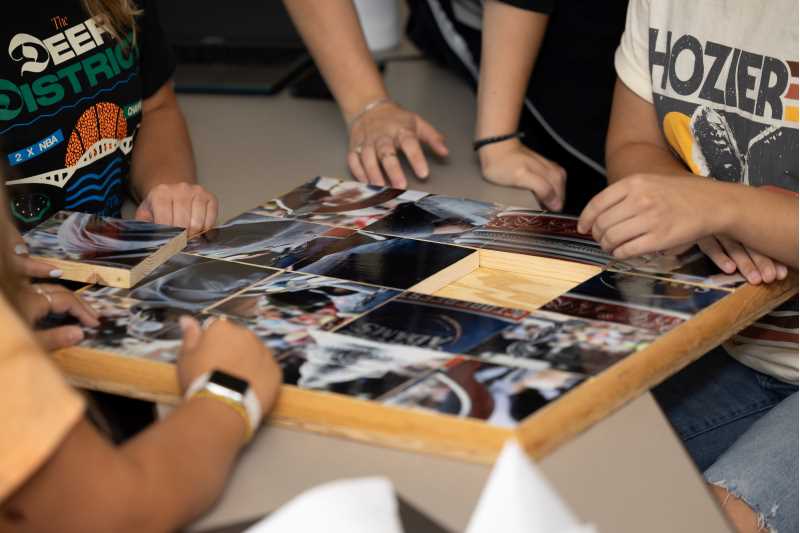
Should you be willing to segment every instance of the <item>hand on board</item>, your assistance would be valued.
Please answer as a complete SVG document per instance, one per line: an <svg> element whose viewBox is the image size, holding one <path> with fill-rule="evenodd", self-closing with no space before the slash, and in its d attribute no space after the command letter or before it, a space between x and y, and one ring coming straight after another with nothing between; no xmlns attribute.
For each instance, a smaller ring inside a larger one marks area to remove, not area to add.
<svg viewBox="0 0 800 533"><path fill-rule="evenodd" d="M429 168L421 143L428 145L439 157L446 157L449 152L443 135L430 124L418 115L405 109L393 102L387 101L355 117L349 125L350 142L348 156L348 165L353 175L358 181L375 185L384 185L404 189L408 184L400 159L401 155L407 159L417 177L423 179L429 176Z"/></svg>
<svg viewBox="0 0 800 533"><path fill-rule="evenodd" d="M74 345L82 341L84 336L81 326L94 327L99 326L99 315L92 307L77 294L59 285L43 284L24 285L19 297L18 306L23 317L33 326L49 314L58 314L67 315L78 320L80 325L69 325L35 330L35 335L47 352Z"/></svg>
<svg viewBox="0 0 800 533"><path fill-rule="evenodd" d="M717 219L718 197L715 190L716 183L704 177L637 174L621 180L611 185L592 199L582 213L578 225L580 233L590 233L603 249L618 259L625 259L677 248L697 242L719 232L721 225Z"/></svg>
<svg viewBox="0 0 800 533"><path fill-rule="evenodd" d="M214 227L218 214L218 201L215 196L200 185L181 182L172 184L160 184L152 188L139 206L135 214L135 219L161 224L186 228L190 237Z"/></svg>
<svg viewBox="0 0 800 533"><path fill-rule="evenodd" d="M788 267L772 259L749 248L734 240L724 236L712 235L699 241L698 246L722 271L730 275L738 271L750 284L771 283L777 280L784 280L788 275Z"/></svg>
<svg viewBox="0 0 800 533"><path fill-rule="evenodd" d="M183 344L177 364L178 376L182 392L186 390L196 378L207 372L219 370L248 381L260 401L264 415L270 411L276 400L282 380L282 373L271 352L252 332L227 320L217 319L205 328L196 320L185 315L179 320L183 333Z"/></svg>
<svg viewBox="0 0 800 533"><path fill-rule="evenodd" d="M488 181L500 185L521 188L531 190L540 204L552 211L560 211L563 207L565 196L566 172L563 168L524 146L519 140L512 139L505 141L484 146L478 151L483 175Z"/></svg>

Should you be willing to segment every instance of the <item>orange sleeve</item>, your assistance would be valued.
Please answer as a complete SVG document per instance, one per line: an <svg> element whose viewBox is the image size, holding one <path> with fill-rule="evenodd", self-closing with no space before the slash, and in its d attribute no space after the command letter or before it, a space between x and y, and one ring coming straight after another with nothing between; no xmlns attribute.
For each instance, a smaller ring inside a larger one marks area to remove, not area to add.
<svg viewBox="0 0 800 533"><path fill-rule="evenodd" d="M2 425L0 432L0 503L21 486L37 469L43 465L83 414L85 407L84 398L67 384L60 372L37 343L30 330L10 307L4 297L0 296L0 400L0 418Z"/></svg>

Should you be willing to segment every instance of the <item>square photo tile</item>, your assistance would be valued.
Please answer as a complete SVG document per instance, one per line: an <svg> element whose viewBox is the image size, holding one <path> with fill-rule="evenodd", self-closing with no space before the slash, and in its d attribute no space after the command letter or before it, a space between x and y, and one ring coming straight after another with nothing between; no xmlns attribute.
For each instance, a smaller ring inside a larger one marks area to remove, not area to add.
<svg viewBox="0 0 800 533"><path fill-rule="evenodd" d="M525 317L529 312L524 311L408 292L342 328L339 333L389 343L398 344L459 354L464 353Z"/></svg>
<svg viewBox="0 0 800 533"><path fill-rule="evenodd" d="M324 177L317 177L279 198L269 201L257 210L272 217L297 219L356 229L361 229L388 215L398 206L408 202L416 202L429 194L419 191L395 189Z"/></svg>

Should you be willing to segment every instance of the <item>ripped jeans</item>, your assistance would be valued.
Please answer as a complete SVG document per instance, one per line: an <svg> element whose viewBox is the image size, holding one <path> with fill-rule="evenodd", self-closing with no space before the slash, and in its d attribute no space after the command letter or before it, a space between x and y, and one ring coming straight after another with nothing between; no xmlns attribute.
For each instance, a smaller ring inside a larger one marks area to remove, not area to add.
<svg viewBox="0 0 800 533"><path fill-rule="evenodd" d="M654 389L653 394L707 481L721 486L750 505L759 515L763 525L777 533L798 532L798 387L782 382L739 363L732 358L720 346Z"/></svg>

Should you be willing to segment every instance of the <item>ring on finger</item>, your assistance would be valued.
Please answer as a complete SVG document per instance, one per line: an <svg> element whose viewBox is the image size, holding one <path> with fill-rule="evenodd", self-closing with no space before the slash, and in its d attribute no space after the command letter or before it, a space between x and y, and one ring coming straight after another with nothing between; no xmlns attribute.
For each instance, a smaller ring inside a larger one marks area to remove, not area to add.
<svg viewBox="0 0 800 533"><path fill-rule="evenodd" d="M363 145L359 144L360 145L355 146L353 150L357 155L361 155L363 151Z"/></svg>
<svg viewBox="0 0 800 533"><path fill-rule="evenodd" d="M49 307L53 308L52 307L54 302L51 294L43 289L42 287L35 285L33 287L34 292L43 297L47 300Z"/></svg>
<svg viewBox="0 0 800 533"><path fill-rule="evenodd" d="M380 160L383 161L389 158L396 157L398 157L397 156L396 152L392 151L391 152L387 152L383 154L380 156Z"/></svg>

